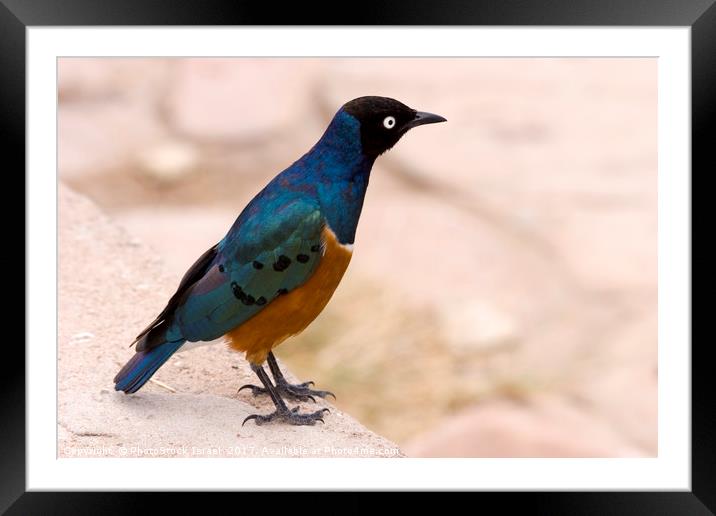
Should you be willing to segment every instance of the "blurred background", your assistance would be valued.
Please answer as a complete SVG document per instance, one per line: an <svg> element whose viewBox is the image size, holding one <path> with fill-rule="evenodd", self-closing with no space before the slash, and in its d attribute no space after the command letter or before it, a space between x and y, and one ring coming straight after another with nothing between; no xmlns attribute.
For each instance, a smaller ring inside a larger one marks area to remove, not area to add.
<svg viewBox="0 0 716 516"><path fill-rule="evenodd" d="M361 95L391 96L419 110L441 113L449 122L410 133L374 166L349 270L326 311L301 335L276 349L278 357L300 378L337 393L336 404L371 429L397 442L409 456L584 457L657 455L657 150L657 63L655 59L422 58L348 59L83 59L59 59L59 181L90 198L130 233L153 248L176 283L200 254L221 239L245 204L274 176L311 148L341 104ZM195 382L206 388L214 374L232 374L222 362Z"/></svg>

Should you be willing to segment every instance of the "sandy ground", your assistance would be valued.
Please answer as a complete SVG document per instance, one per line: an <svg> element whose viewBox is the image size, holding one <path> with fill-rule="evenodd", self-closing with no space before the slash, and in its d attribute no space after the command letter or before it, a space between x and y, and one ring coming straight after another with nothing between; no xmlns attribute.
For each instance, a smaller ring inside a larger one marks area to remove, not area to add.
<svg viewBox="0 0 716 516"><path fill-rule="evenodd" d="M161 262L142 244L113 223L90 201L61 185L59 197L60 224L59 339L58 387L59 391L58 452L59 457L112 456L216 457L307 456L317 457L364 456L402 456L397 446L363 427L351 417L326 402L300 404L303 412L329 406L331 412L325 416L325 423L310 427L297 427L274 424L257 426L250 422L242 428L241 423L248 414L270 412L273 406L269 400L253 398L246 390L237 395L236 389L244 383L257 383L243 357L219 343L176 354L154 376L161 384L150 382L135 395L114 392L112 378L133 352L127 346L134 334L156 314L171 293L173 282L163 271Z"/></svg>

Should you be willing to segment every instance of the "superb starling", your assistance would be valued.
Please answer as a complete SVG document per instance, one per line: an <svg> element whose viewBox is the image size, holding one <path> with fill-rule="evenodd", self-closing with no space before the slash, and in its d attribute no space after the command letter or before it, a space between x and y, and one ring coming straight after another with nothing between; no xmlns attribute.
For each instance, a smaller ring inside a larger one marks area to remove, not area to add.
<svg viewBox="0 0 716 516"><path fill-rule="evenodd" d="M303 401L332 394L310 388L312 382L290 385L281 373L272 351L274 347L305 329L325 307L341 279L351 259L354 239L372 167L377 157L395 145L408 130L421 125L447 121L439 115L417 111L394 99L375 96L366 96L352 100L340 108L319 140L305 155L270 181L245 207L223 239L204 253L188 270L162 312L135 338L136 353L114 378L116 390L133 393L140 389L168 358L190 342L209 341L225 336L232 349L243 352L263 386L245 385L256 395L268 393L277 409L268 415L250 415L243 422L253 419L258 424L276 420L296 425L311 425L320 420L327 409L305 414L288 408L283 398ZM273 384L262 365L266 360L274 379Z"/></svg>

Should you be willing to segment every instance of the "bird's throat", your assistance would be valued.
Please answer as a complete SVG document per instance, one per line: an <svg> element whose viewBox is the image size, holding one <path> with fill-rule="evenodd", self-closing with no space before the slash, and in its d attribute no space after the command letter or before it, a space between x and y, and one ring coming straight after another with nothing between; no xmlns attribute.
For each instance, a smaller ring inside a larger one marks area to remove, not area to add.
<svg viewBox="0 0 716 516"><path fill-rule="evenodd" d="M353 244L370 176L371 165L366 165L365 169L355 174L351 180L332 181L319 187L319 200L328 225L335 234L338 241L341 245Z"/></svg>
<svg viewBox="0 0 716 516"><path fill-rule="evenodd" d="M341 111L333 120L321 139L302 160L302 164L315 180L317 196L329 226L334 232L339 243L344 245L353 243L371 171L375 158L367 156L362 149L360 139L360 128L357 119Z"/></svg>

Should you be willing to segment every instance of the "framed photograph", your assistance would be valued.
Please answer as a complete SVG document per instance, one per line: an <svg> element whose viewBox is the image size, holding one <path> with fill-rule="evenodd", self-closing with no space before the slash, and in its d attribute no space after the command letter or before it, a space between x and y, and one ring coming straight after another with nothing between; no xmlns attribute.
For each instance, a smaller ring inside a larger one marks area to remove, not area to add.
<svg viewBox="0 0 716 516"><path fill-rule="evenodd" d="M532 491L520 498L499 495L506 508L539 501L542 513L711 513L716 505L713 489L713 410L703 351L691 338L691 169L710 165L706 133L714 118L716 8L711 1L634 3L542 2L526 8L517 2L418 4L346 20L315 7L276 12L234 3L165 5L124 2L104 8L80 0L61 3L2 0L0 42L6 141L26 169L26 348L15 357L11 375L2 400L6 417L0 507L9 514L66 513L132 510L132 495L108 491Z"/></svg>

